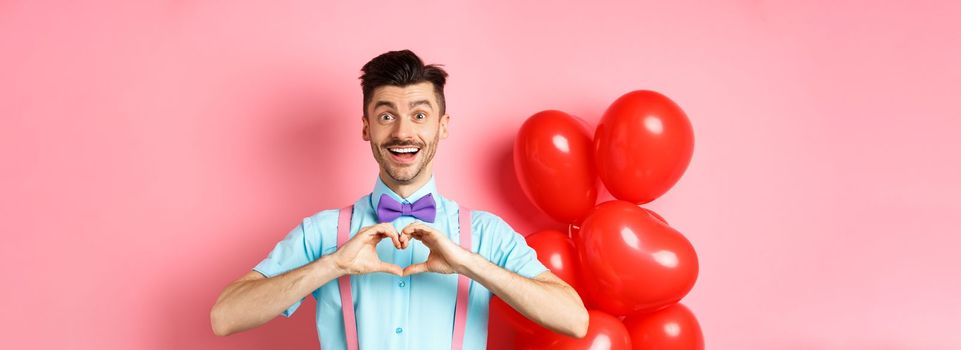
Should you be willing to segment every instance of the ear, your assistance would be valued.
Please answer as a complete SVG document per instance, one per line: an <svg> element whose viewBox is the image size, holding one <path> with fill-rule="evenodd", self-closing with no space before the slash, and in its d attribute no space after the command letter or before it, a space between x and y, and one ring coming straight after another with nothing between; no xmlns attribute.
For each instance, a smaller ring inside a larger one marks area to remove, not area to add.
<svg viewBox="0 0 961 350"><path fill-rule="evenodd" d="M362 136L364 141L370 141L369 127L369 123L366 117L362 115L361 117L363 124L362 132Z"/></svg>
<svg viewBox="0 0 961 350"><path fill-rule="evenodd" d="M441 117L440 122L440 128L439 133L440 139L446 139L448 135L448 125L450 117L449 114L445 114Z"/></svg>

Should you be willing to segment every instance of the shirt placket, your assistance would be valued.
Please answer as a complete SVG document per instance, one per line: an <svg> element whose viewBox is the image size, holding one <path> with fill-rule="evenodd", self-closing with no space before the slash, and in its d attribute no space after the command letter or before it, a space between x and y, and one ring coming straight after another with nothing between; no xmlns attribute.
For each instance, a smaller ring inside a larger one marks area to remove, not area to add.
<svg viewBox="0 0 961 350"><path fill-rule="evenodd" d="M408 342L410 330L409 326L410 288L411 276L394 276L392 288L396 288L396 293L390 293L393 297L391 314L392 333L387 335L390 339L391 349L406 349L408 346ZM394 256L393 263L398 266L409 266L412 262L414 244L410 244L407 249L397 250ZM415 221L413 217L401 216L393 222L394 226L398 233L405 227ZM410 204L406 199L402 204Z"/></svg>

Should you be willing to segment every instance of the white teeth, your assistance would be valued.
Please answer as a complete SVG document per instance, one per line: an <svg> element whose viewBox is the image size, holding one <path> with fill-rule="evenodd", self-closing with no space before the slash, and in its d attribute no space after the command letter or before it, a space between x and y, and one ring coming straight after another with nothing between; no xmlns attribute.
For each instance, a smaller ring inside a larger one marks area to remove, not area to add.
<svg viewBox="0 0 961 350"><path fill-rule="evenodd" d="M418 151L418 148L394 148L389 150L398 153L413 153Z"/></svg>

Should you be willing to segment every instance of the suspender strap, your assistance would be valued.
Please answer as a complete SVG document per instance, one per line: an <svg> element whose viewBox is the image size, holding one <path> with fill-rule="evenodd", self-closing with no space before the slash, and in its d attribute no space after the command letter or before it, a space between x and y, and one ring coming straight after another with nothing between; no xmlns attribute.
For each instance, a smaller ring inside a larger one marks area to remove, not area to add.
<svg viewBox="0 0 961 350"><path fill-rule="evenodd" d="M453 335L452 342L452 349L457 350L462 349L467 318L470 279L463 275L458 275L457 300L455 306L455 314ZM471 214L468 208L461 206L459 210L460 246L469 252L472 251L472 247Z"/></svg>
<svg viewBox="0 0 961 350"><path fill-rule="evenodd" d="M348 350L358 350L358 341L356 323L351 289L350 276L348 273L338 278L344 321L346 341ZM337 247L343 246L349 237L351 216L353 205L341 208L338 221L338 229Z"/></svg>
<svg viewBox="0 0 961 350"><path fill-rule="evenodd" d="M350 275L344 275L338 279L344 322L347 350L359 350L356 321L351 290ZM469 290L471 280L463 275L458 275L457 296L455 307L455 312L453 334L451 348L457 350L462 350L467 318ZM470 210L461 206L459 212L460 239L460 246L468 251L472 251L472 233L471 228L472 218ZM340 210L337 229L337 247L342 246L349 238L351 216L353 206L347 206Z"/></svg>

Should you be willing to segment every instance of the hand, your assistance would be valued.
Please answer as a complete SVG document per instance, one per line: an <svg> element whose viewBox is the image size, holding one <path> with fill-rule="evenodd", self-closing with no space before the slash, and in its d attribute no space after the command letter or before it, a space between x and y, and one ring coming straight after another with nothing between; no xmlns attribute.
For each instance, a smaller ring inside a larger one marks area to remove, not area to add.
<svg viewBox="0 0 961 350"><path fill-rule="evenodd" d="M384 272L403 276L403 271L399 266L381 261L376 250L376 245L385 238L390 237L397 249L405 249L409 244L409 236L402 236L398 234L391 223L382 223L362 228L349 240L342 245L333 255L337 267L346 274L354 275L375 272Z"/></svg>
<svg viewBox="0 0 961 350"><path fill-rule="evenodd" d="M424 243L430 251L427 260L421 263L413 264L403 270L403 276L424 272L432 272L448 274L459 272L472 253L455 244L443 234L424 224L419 222L414 222L403 229L400 236L409 242L409 237L416 239Z"/></svg>

